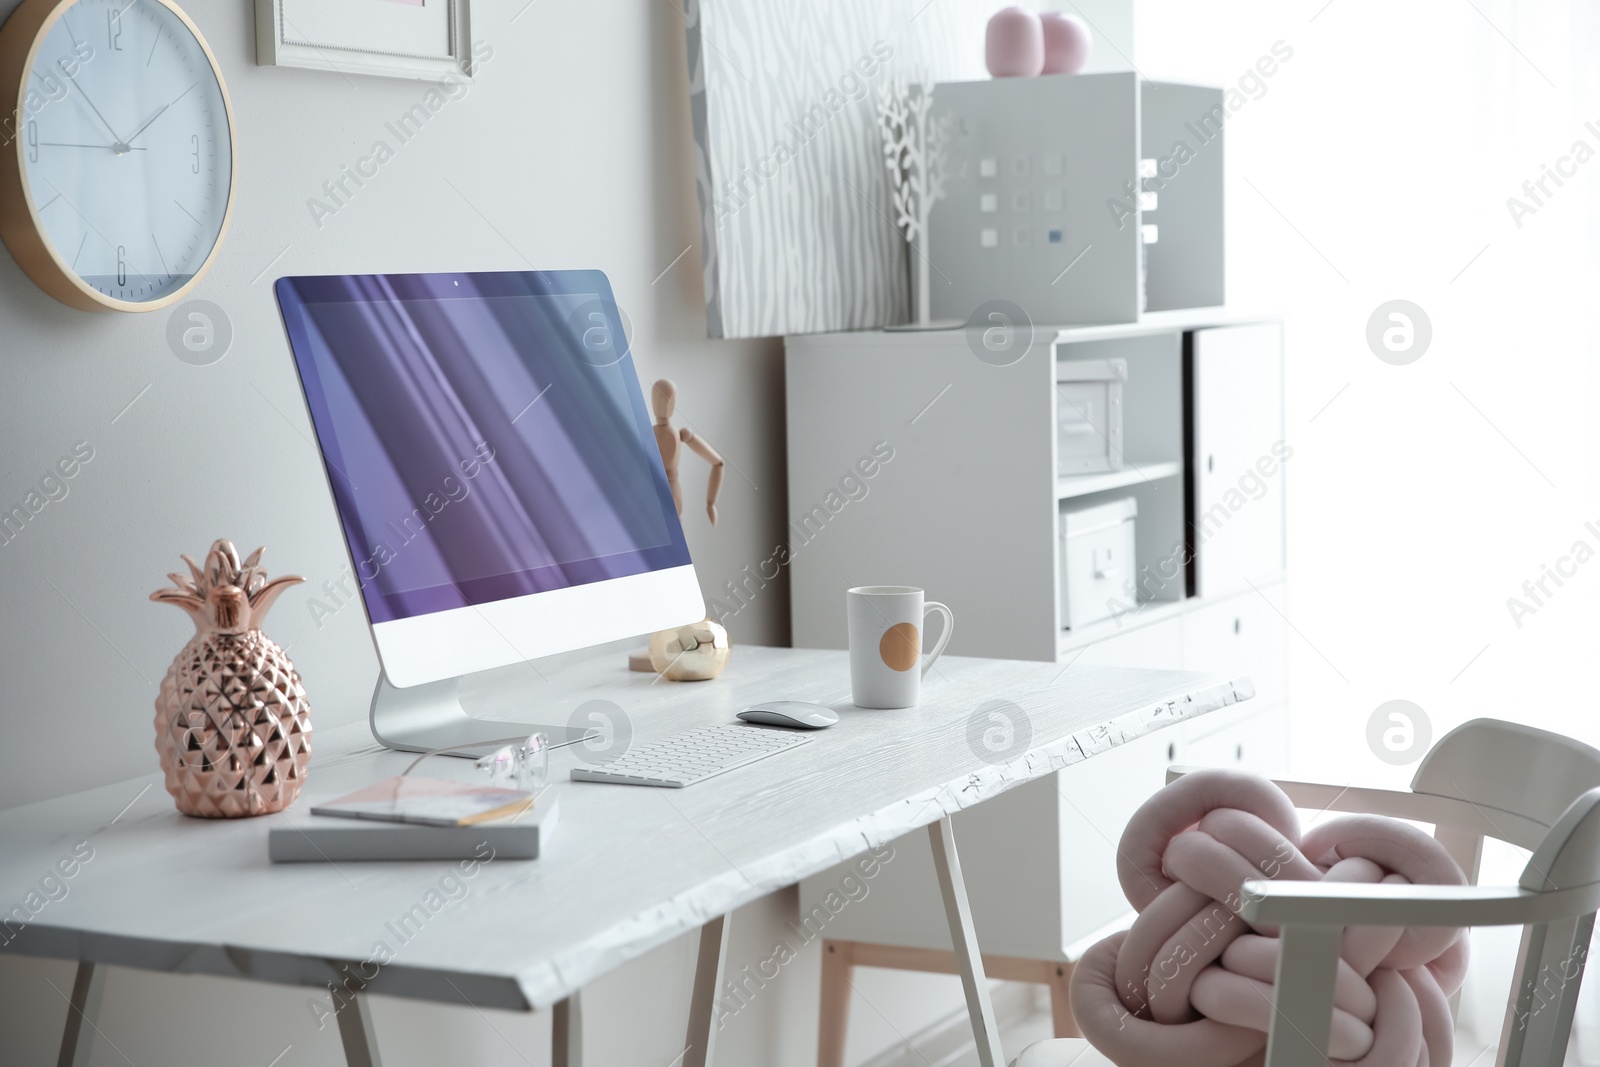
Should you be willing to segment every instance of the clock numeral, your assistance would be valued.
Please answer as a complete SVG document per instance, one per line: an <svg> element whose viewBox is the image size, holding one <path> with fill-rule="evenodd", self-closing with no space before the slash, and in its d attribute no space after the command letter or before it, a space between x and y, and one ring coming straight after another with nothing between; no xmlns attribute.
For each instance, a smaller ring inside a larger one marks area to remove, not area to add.
<svg viewBox="0 0 1600 1067"><path fill-rule="evenodd" d="M107 12L108 24L108 47L113 50L122 51L121 38L122 32L120 22L123 9L113 7Z"/></svg>
<svg viewBox="0 0 1600 1067"><path fill-rule="evenodd" d="M119 245L117 248L117 283L120 288L127 285L127 265L125 255L125 246Z"/></svg>
<svg viewBox="0 0 1600 1067"><path fill-rule="evenodd" d="M27 125L28 158L30 162L37 162L39 157L39 145L36 121L30 120Z"/></svg>
<svg viewBox="0 0 1600 1067"><path fill-rule="evenodd" d="M192 173L198 175L200 172L200 141L197 133L191 136L192 153Z"/></svg>

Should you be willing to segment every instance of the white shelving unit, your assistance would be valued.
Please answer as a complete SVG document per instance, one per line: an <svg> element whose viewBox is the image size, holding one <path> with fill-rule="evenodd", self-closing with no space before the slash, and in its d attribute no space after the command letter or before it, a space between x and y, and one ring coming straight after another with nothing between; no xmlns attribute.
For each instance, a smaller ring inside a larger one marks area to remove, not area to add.
<svg viewBox="0 0 1600 1067"><path fill-rule="evenodd" d="M787 347L790 519L798 526L879 441L894 449L865 490L792 555L791 567L792 639L797 646L845 648L844 590L856 584L916 584L952 607L957 618L950 653L1056 661L1065 672L1097 665L1191 669L1252 677L1258 696L1228 716L1211 717L1128 746L1103 762L1007 794L956 817L977 931L986 954L1072 963L1072 945L1128 912L1115 878L1115 844L1134 809L1161 786L1169 762L1221 764L1278 774L1287 762L1282 337L1278 322L1211 309L1151 313L1132 323L1038 331L1028 353L1010 366L995 366L975 356L966 332L868 332L789 338ZM1135 578L1122 615L1075 630L1061 628L1058 537L1063 511L1128 496L1137 497ZM1056 362L1079 359L1126 358L1123 469L1063 478L1056 472ZM907 839L904 858L886 867L874 895L834 919L828 937L915 948L948 949L948 935L937 900L925 898L918 884L927 846ZM808 908L838 882L826 872L802 886L802 909Z"/></svg>

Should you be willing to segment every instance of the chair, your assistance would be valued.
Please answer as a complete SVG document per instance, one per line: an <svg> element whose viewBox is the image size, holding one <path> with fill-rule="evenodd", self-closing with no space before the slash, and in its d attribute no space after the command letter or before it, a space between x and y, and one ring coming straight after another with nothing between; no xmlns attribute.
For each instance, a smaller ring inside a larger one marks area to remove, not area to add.
<svg viewBox="0 0 1600 1067"><path fill-rule="evenodd" d="M1467 874L1468 886L1331 884L1321 882L1251 881L1242 888L1246 920L1280 926L1281 947L1275 986L1275 1009L1266 1052L1266 1067L1325 1065L1340 936L1344 927L1354 925L1524 926L1495 1067L1561 1067L1600 897L1600 751L1564 736L1508 722L1480 719L1462 725L1441 739L1421 762L1410 793L1299 782L1276 782L1301 809L1377 814L1434 825L1434 835ZM1484 838L1499 839L1534 853L1516 887L1477 886ZM1081 1039L1055 1039L1030 1045L1012 1067L1097 1067L1109 1063ZM1169 783L1189 769L1172 768Z"/></svg>

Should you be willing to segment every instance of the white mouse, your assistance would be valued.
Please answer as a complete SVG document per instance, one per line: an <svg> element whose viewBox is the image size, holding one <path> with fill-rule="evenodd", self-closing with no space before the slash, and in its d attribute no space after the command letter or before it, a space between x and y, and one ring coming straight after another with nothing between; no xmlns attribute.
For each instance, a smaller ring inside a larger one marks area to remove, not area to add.
<svg viewBox="0 0 1600 1067"><path fill-rule="evenodd" d="M778 700L759 703L739 713L738 718L753 723L807 729L823 729L839 722L839 715L824 705L800 701Z"/></svg>

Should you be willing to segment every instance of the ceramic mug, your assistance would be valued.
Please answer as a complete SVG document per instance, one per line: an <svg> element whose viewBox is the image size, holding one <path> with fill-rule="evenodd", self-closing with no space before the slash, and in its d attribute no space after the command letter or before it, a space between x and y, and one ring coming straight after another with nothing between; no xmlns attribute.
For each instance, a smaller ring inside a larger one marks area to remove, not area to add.
<svg viewBox="0 0 1600 1067"><path fill-rule="evenodd" d="M924 601L924 590L915 586L860 586L847 591L847 618L853 702L858 707L874 709L900 709L914 707L919 701L921 680L944 650L951 637L954 622L952 610L942 602ZM925 658L922 652L922 628L928 613L939 612L945 621L938 639Z"/></svg>

